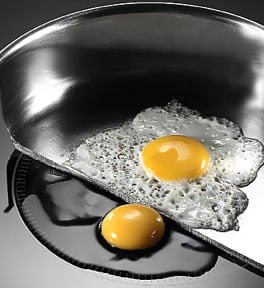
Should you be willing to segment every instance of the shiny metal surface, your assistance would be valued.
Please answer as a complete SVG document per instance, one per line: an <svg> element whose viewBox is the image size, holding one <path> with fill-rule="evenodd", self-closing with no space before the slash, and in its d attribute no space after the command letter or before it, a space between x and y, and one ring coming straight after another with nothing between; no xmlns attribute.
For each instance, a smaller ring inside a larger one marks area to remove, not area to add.
<svg viewBox="0 0 264 288"><path fill-rule="evenodd" d="M28 33L0 52L1 103L4 119L14 145L17 149L45 163L68 172L62 164L71 146L94 131L114 126L133 116L145 107L165 104L172 98L176 98L185 105L199 110L202 114L225 117L239 124L246 135L264 141L264 30L262 26L243 18L211 9L167 3L132 3L126 4L100 7L75 13L48 23ZM218 233L190 230L194 234L261 270L264 264L264 254L260 253L264 239L261 227L261 214L264 197L261 190L264 184L263 168L257 179L245 189L250 201L249 207L240 220L241 228L239 232Z"/></svg>

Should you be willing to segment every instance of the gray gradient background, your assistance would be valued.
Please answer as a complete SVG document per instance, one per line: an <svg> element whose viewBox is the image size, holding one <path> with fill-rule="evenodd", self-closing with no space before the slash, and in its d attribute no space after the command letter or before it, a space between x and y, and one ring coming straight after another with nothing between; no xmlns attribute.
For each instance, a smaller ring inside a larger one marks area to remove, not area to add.
<svg viewBox="0 0 264 288"><path fill-rule="evenodd" d="M128 280L79 269L74 267L55 256L38 242L23 225L15 209L4 215L3 210L7 205L6 176L5 171L7 161L13 150L11 142L5 128L1 113L0 114L0 229L0 288L39 288L102 287L141 287L142 283L144 287L196 287L200 288L219 287L245 288L252 287L257 288L264 287L264 278L254 274L223 259L217 265L217 269L211 271L209 277L196 278L191 282L180 279L177 283L171 280L150 282ZM37 0L9 0L0 2L0 50L14 39L31 29L45 22L66 14L94 6L124 1L60 0L47 0L43 1ZM186 1L173 1L215 8L241 15L264 24L264 0L228 0Z"/></svg>

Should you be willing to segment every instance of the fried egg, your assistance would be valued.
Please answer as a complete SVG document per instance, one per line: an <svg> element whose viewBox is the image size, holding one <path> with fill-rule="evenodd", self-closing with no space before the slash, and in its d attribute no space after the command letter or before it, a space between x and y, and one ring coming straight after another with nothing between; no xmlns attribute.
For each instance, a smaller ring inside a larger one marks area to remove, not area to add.
<svg viewBox="0 0 264 288"><path fill-rule="evenodd" d="M244 136L240 128L234 123L224 118L210 117L204 117L197 111L188 108L175 100L162 107L149 107L138 113L134 118L127 121L121 126L102 131L86 138L74 148L74 152L70 155L66 165L71 169L79 172L87 179L105 189L129 203L136 203L148 205L162 214L177 222L182 223L194 228L208 228L220 231L226 231L239 228L238 223L238 216L247 208L248 200L246 194L239 188L248 184L255 179L258 171L264 161L264 149L262 143L256 139L248 138Z"/></svg>
<svg viewBox="0 0 264 288"><path fill-rule="evenodd" d="M143 149L141 155L143 166L147 174L151 177L153 177L161 181L175 181L183 179L195 179L202 175L206 171L209 161L209 156L207 151L204 146L194 139L189 137L178 135L170 135L168 136L158 137L158 138L148 143Z"/></svg>

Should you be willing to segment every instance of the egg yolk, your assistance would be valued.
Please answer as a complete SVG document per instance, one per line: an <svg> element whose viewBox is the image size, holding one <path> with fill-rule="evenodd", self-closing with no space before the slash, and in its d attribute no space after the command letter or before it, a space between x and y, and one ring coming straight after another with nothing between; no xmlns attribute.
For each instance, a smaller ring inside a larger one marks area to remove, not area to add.
<svg viewBox="0 0 264 288"><path fill-rule="evenodd" d="M162 216L155 210L147 206L139 204L126 204L117 207L109 212L104 218L101 224L101 233L104 238L111 246L126 250L139 250L149 248L157 244L163 237L165 230L165 225Z"/></svg>
<svg viewBox="0 0 264 288"><path fill-rule="evenodd" d="M144 168L147 174L159 180L170 181L175 181L183 179L194 179L205 173L209 163L209 156L207 150L201 143L194 139L186 136L176 135L170 135L166 136L160 137L148 143L143 149L141 154Z"/></svg>

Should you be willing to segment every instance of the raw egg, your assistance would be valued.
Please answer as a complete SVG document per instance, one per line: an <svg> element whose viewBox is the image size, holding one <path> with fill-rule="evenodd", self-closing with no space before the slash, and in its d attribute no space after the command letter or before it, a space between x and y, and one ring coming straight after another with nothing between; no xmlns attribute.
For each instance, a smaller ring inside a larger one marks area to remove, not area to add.
<svg viewBox="0 0 264 288"><path fill-rule="evenodd" d="M165 230L165 225L162 216L156 211L148 206L137 204L126 204L117 207L110 211L104 218L101 224L101 233L105 240L113 247L128 250L137 250L146 249L156 245L163 237Z"/></svg>

